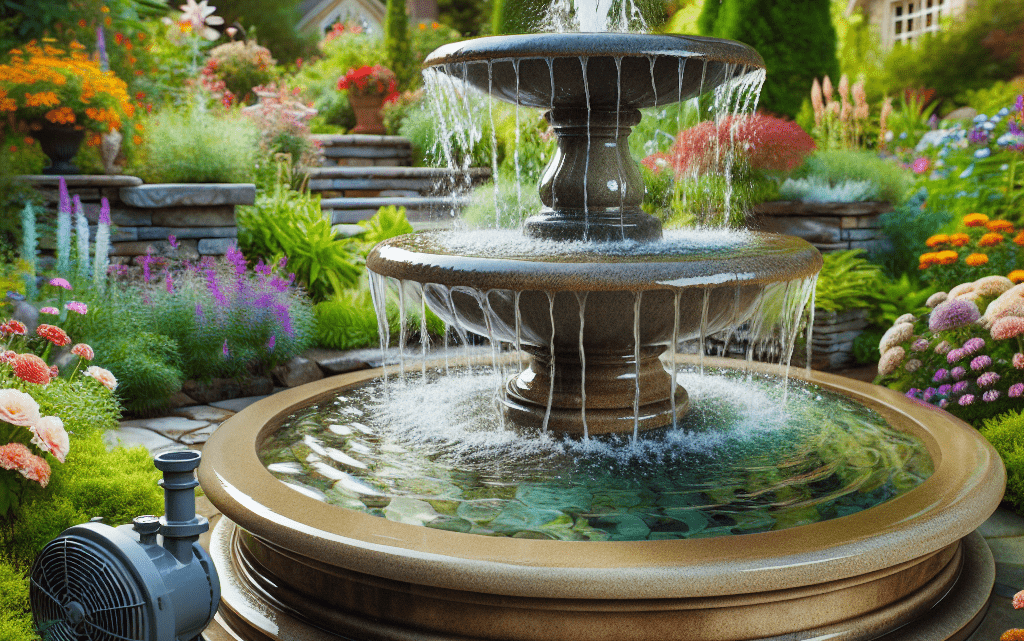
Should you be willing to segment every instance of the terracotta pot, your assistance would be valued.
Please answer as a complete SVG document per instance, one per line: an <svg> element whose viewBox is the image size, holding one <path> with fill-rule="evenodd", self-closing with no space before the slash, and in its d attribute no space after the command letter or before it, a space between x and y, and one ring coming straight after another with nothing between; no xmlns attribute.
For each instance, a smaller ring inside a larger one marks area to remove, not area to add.
<svg viewBox="0 0 1024 641"><path fill-rule="evenodd" d="M381 113L384 96L379 94L364 96L349 94L349 101L356 116L357 124L352 131L356 133L381 135L386 133Z"/></svg>
<svg viewBox="0 0 1024 641"><path fill-rule="evenodd" d="M82 173L71 161L77 153L85 137L85 131L72 126L55 124L48 121L39 121L39 129L32 128L32 135L40 144L42 150L50 160L51 165L43 170L43 174L52 175L65 175Z"/></svg>

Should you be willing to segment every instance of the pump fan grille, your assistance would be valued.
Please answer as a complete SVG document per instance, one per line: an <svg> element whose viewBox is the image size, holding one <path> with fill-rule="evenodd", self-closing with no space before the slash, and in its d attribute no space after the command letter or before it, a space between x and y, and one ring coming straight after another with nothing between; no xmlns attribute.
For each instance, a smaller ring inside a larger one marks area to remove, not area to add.
<svg viewBox="0 0 1024 641"><path fill-rule="evenodd" d="M149 638L146 600L136 580L120 559L93 541L74 535L64 535L50 542L36 560L31 573L30 598L35 624L45 630L52 641L144 641Z"/></svg>

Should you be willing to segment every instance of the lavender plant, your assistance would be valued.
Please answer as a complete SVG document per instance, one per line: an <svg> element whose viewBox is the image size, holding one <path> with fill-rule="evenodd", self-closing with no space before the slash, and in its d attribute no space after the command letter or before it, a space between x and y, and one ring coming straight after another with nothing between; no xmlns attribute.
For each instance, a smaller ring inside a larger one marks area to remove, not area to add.
<svg viewBox="0 0 1024 641"><path fill-rule="evenodd" d="M104 196L101 200L101 207L98 219L97 230L95 239L93 273L93 285L101 290L105 288L107 271L109 263L110 235L110 208L108 200Z"/></svg>
<svg viewBox="0 0 1024 641"><path fill-rule="evenodd" d="M29 298L34 298L37 293L35 278L37 268L36 251L38 241L35 211L31 203L27 201L21 215L22 233L21 258L28 267L24 277L26 288L26 292Z"/></svg>
<svg viewBox="0 0 1024 641"><path fill-rule="evenodd" d="M75 227L77 258L77 275L80 281L84 282L88 279L89 273L89 230L83 207L79 196L76 194L74 198L75 212Z"/></svg>
<svg viewBox="0 0 1024 641"><path fill-rule="evenodd" d="M62 275L67 275L71 268L70 260L71 248L71 203L65 180L62 176L59 181L59 203L57 219L56 247L57 271Z"/></svg>

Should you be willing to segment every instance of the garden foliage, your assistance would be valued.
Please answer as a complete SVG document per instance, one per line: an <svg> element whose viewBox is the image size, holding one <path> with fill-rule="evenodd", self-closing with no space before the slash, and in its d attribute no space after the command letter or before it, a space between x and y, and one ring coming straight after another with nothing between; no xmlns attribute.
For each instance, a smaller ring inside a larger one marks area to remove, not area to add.
<svg viewBox="0 0 1024 641"><path fill-rule="evenodd" d="M841 312L850 309L870 307L875 301L882 276L880 268L863 257L863 250L848 250L837 252L830 252L823 254L823 265L818 275L815 292L814 303L816 309L832 312Z"/></svg>
<svg viewBox="0 0 1024 641"><path fill-rule="evenodd" d="M984 421L980 428L981 434L993 445L1002 460L1006 470L1006 489L1003 500L1010 503L1018 513L1024 512L1024 410L1018 409Z"/></svg>

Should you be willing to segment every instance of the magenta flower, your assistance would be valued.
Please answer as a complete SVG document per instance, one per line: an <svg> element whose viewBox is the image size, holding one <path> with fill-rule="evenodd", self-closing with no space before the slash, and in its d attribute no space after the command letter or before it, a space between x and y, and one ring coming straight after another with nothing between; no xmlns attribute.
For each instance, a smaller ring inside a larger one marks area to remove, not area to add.
<svg viewBox="0 0 1024 641"><path fill-rule="evenodd" d="M928 159L922 157L914 160L912 164L911 163L911 168L915 174L922 174L926 172L930 167L930 163Z"/></svg>
<svg viewBox="0 0 1024 641"><path fill-rule="evenodd" d="M950 365L962 359L966 354L963 348L956 348L949 351L947 355L947 361Z"/></svg>
<svg viewBox="0 0 1024 641"><path fill-rule="evenodd" d="M989 403L993 402L999 398L1000 394L1001 393L997 390L992 389L985 392L982 396L983 400Z"/></svg>
<svg viewBox="0 0 1024 641"><path fill-rule="evenodd" d="M912 350L918 352L927 350L929 346L929 340L922 338L918 338L912 345Z"/></svg>
<svg viewBox="0 0 1024 641"><path fill-rule="evenodd" d="M941 399L938 405L938 407L943 408L943 409L948 406L948 400L946 399Z"/></svg>
<svg viewBox="0 0 1024 641"><path fill-rule="evenodd" d="M949 384L945 384L940 386L937 390L939 394L944 395L948 395L952 389L952 386Z"/></svg>
<svg viewBox="0 0 1024 641"><path fill-rule="evenodd" d="M1021 396L1024 392L1024 383L1016 383L1009 388L1008 392L1008 396L1012 398L1016 398Z"/></svg>
<svg viewBox="0 0 1024 641"><path fill-rule="evenodd" d="M965 376L966 372L965 368L959 366L954 368L950 372L951 376L956 380L961 380Z"/></svg>
<svg viewBox="0 0 1024 641"><path fill-rule="evenodd" d="M172 249L176 250L179 248L180 244L177 239L175 235L168 235L167 239Z"/></svg>
<svg viewBox="0 0 1024 641"><path fill-rule="evenodd" d="M986 355L982 355L977 357L972 360L970 365L972 370L977 371L989 367L992 363L991 357Z"/></svg>
<svg viewBox="0 0 1024 641"><path fill-rule="evenodd" d="M985 346L985 340L979 337L975 337L966 341L961 349L969 355L972 355Z"/></svg>
<svg viewBox="0 0 1024 641"><path fill-rule="evenodd" d="M40 314L59 315L59 310L54 307L50 306L40 308Z"/></svg>
<svg viewBox="0 0 1024 641"><path fill-rule="evenodd" d="M101 206L98 221L99 224L104 225L111 225L110 212L110 206L107 198L103 197L101 200Z"/></svg>
<svg viewBox="0 0 1024 641"><path fill-rule="evenodd" d="M166 272L166 276L165 280L166 290L168 294L174 294L174 287L172 274L168 271Z"/></svg>
<svg viewBox="0 0 1024 641"><path fill-rule="evenodd" d="M82 302L76 301L70 301L65 305L65 309L75 312L79 314L84 315L88 313L88 308L86 304Z"/></svg>
<svg viewBox="0 0 1024 641"><path fill-rule="evenodd" d="M906 397L911 398L916 398L918 393L921 391L917 388L910 388L905 394Z"/></svg>
<svg viewBox="0 0 1024 641"><path fill-rule="evenodd" d="M71 202L65 178L62 175L59 180L59 184L58 188L59 192L59 204L58 209L60 213L71 214Z"/></svg>
<svg viewBox="0 0 1024 641"><path fill-rule="evenodd" d="M935 373L932 380L936 383L939 383L943 381L948 378L949 372L943 368L939 368Z"/></svg>
<svg viewBox="0 0 1024 641"><path fill-rule="evenodd" d="M953 393L958 394L962 393L967 390L969 385L968 381L960 381L953 385L952 390Z"/></svg>
<svg viewBox="0 0 1024 641"><path fill-rule="evenodd" d="M48 284L52 286L58 287L70 291L72 288L71 284L65 279L57 277L50 279Z"/></svg>
<svg viewBox="0 0 1024 641"><path fill-rule="evenodd" d="M994 372L986 372L977 378L977 383L979 387L988 387L995 384L1001 378L998 373Z"/></svg>
<svg viewBox="0 0 1024 641"><path fill-rule="evenodd" d="M960 406L965 407L971 405L974 401L976 397L972 394L966 394L959 398L958 402Z"/></svg>
<svg viewBox="0 0 1024 641"><path fill-rule="evenodd" d="M226 338L223 343L222 349L222 353L225 358L229 357L229 353L228 342Z"/></svg>
<svg viewBox="0 0 1024 641"><path fill-rule="evenodd" d="M934 332L947 330L965 326L977 321L981 315L975 302L960 299L946 300L934 308L929 317L929 329Z"/></svg>
<svg viewBox="0 0 1024 641"><path fill-rule="evenodd" d="M273 352L276 344L276 336L272 333L267 343L267 347L268 351Z"/></svg>

